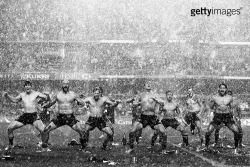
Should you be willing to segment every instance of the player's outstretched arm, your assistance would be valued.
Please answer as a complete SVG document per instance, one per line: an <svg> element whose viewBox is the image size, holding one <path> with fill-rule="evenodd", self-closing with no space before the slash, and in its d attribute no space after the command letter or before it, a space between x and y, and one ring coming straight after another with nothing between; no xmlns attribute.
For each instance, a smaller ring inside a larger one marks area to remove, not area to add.
<svg viewBox="0 0 250 167"><path fill-rule="evenodd" d="M116 106L120 103L122 102L119 100L113 101L115 102L111 101L108 97L105 97L105 103L112 106L112 107Z"/></svg>
<svg viewBox="0 0 250 167"><path fill-rule="evenodd" d="M156 96L152 98L152 99L161 105L164 105L164 100L159 97L159 95L154 95Z"/></svg>
<svg viewBox="0 0 250 167"><path fill-rule="evenodd" d="M133 103L135 100L135 98L131 98L125 101L127 103Z"/></svg>
<svg viewBox="0 0 250 167"><path fill-rule="evenodd" d="M3 92L3 96L10 100L11 102L16 103L20 102L22 100L21 95L20 93L19 95L15 97L11 96L6 92Z"/></svg>
<svg viewBox="0 0 250 167"><path fill-rule="evenodd" d="M42 108L49 108L54 105L57 101L57 97L54 97L54 99L50 101L49 102L44 104L43 106L42 104Z"/></svg>
<svg viewBox="0 0 250 167"><path fill-rule="evenodd" d="M83 102L83 98L82 100L78 95L75 95L75 100L77 103L77 104L85 106L85 103Z"/></svg>
<svg viewBox="0 0 250 167"><path fill-rule="evenodd" d="M179 106L179 104L177 104L176 109L177 110L175 110L178 115L182 114L181 113Z"/></svg>
<svg viewBox="0 0 250 167"><path fill-rule="evenodd" d="M37 98L39 98L39 97L47 101L49 100L49 96L46 95L42 93L38 92L38 94Z"/></svg>

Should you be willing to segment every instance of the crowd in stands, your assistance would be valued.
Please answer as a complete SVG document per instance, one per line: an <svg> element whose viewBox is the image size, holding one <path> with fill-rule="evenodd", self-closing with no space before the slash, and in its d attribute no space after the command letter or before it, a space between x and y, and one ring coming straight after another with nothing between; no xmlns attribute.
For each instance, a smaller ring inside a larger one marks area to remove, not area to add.
<svg viewBox="0 0 250 167"><path fill-rule="evenodd" d="M190 17L190 10L195 6L199 6L199 2L195 0L180 3L179 1L152 0L138 1L129 0L118 2L114 0L100 2L96 0L83 2L78 0L74 1L69 1L57 0L53 1L30 0L16 1L2 1L0 5L1 12L0 19L3 24L0 27L0 39L5 45L0 45L0 72L53 72L57 71L78 72L86 72L104 75L126 75L130 74L137 75L170 75L174 74L181 75L239 75L250 76L250 63L248 59L249 48L246 46L239 47L235 46L226 47L228 46L199 44L199 40L211 42L226 41L228 42L249 41L249 30L242 25L250 24L248 12L243 12L238 16L226 17L228 16L208 19L203 19L203 17ZM108 44L88 43L88 41L104 40L131 40L138 41L140 44ZM220 3L212 0L213 7L235 7L235 2L221 1ZM248 1L242 0L239 3L243 5L248 3ZM178 41L173 43L166 43L172 40ZM180 40L185 40L186 42L178 42ZM72 45L72 41L77 42Z"/></svg>
<svg viewBox="0 0 250 167"><path fill-rule="evenodd" d="M243 12L239 15L233 16L203 17L190 17L190 9L199 7L201 2L194 0L189 1L161 0L146 0L142 1L126 0L117 1L113 0L104 1L92 0L55 0L51 1L35 0L10 1L6 0L0 2L0 50L0 73L23 73L28 72L51 73L56 72L79 73L87 73L99 75L130 75L147 76L168 75L185 76L189 75L202 76L250 76L250 61L249 56L250 50L248 45L221 45L218 41L235 42L244 42L250 39L249 31L246 27L250 26L248 0L239 1L227 0L218 1L214 0L207 2L215 8L234 8L240 4L245 7ZM89 94L92 86L101 84L106 88L106 92L114 94L119 98L132 96L134 91L140 88L146 80L129 79L125 80L113 79L104 79L96 83L87 84L83 81L76 81L72 87L77 93ZM163 78L154 80L158 93L170 88L179 95L184 95L185 85L196 85L198 94L207 95L217 89L218 79L194 81L180 80L169 81ZM23 89L19 81L2 81L2 90L6 90L15 95ZM230 81L229 87L237 94L243 94L250 91L244 85L249 85L248 81L235 81ZM20 104L11 104L3 99L1 103L3 112L19 112ZM137 41L134 43L104 43L99 40L128 40ZM50 91L57 92L60 87L58 81L49 81ZM43 92L45 81L35 83L37 89ZM248 96L245 97L243 101L247 101Z"/></svg>

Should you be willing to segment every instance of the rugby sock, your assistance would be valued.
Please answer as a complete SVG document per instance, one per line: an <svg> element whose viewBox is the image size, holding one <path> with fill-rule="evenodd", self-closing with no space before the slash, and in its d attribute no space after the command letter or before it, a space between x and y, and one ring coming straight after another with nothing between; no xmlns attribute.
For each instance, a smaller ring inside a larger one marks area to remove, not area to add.
<svg viewBox="0 0 250 167"><path fill-rule="evenodd" d="M201 145L201 147L204 141L203 137L201 135L200 139Z"/></svg>
<svg viewBox="0 0 250 167"><path fill-rule="evenodd" d="M134 147L135 133L134 132L130 132L129 135L129 145L132 150Z"/></svg>
<svg viewBox="0 0 250 167"><path fill-rule="evenodd" d="M234 138L235 144L235 148L238 148L239 138L239 137L238 133L234 133Z"/></svg>
<svg viewBox="0 0 250 167"><path fill-rule="evenodd" d="M190 131L193 133L195 129L195 124L191 123L190 127Z"/></svg>
<svg viewBox="0 0 250 167"><path fill-rule="evenodd" d="M113 135L107 134L107 137L103 144L103 148L106 149L107 145L108 145L109 141L112 141Z"/></svg>
<svg viewBox="0 0 250 167"><path fill-rule="evenodd" d="M161 139L161 143L163 151L165 149L166 149L167 138L167 134L161 133L163 134L160 134Z"/></svg>
<svg viewBox="0 0 250 167"><path fill-rule="evenodd" d="M241 134L243 133L235 133L234 136L235 144L235 148L237 148L242 145L239 144L241 144L243 135Z"/></svg>
<svg viewBox="0 0 250 167"><path fill-rule="evenodd" d="M83 150L84 149L85 149L87 145L88 141L88 140L81 138L80 137L80 142Z"/></svg>
<svg viewBox="0 0 250 167"><path fill-rule="evenodd" d="M183 143L187 146L189 145L188 136L189 135L182 135L183 139Z"/></svg>
<svg viewBox="0 0 250 167"><path fill-rule="evenodd" d="M242 147L242 143L243 133L239 133L239 139L238 144L239 142L239 147Z"/></svg>
<svg viewBox="0 0 250 167"><path fill-rule="evenodd" d="M219 131L216 130L215 133L215 143L218 144L219 138Z"/></svg>
<svg viewBox="0 0 250 167"><path fill-rule="evenodd" d="M42 143L42 147L41 145L42 148L47 148L48 146L48 144L46 143Z"/></svg>
<svg viewBox="0 0 250 167"><path fill-rule="evenodd" d="M9 137L9 145L13 145L13 143L14 137Z"/></svg>
<svg viewBox="0 0 250 167"><path fill-rule="evenodd" d="M112 132L113 134L110 140L112 143L114 140L114 127L111 127Z"/></svg>
<svg viewBox="0 0 250 167"><path fill-rule="evenodd" d="M205 135L205 146L208 147L209 145L210 140L210 136L207 132Z"/></svg>
<svg viewBox="0 0 250 167"><path fill-rule="evenodd" d="M154 133L151 140L151 146L154 146L156 139L157 141L158 134L159 133L155 132Z"/></svg>
<svg viewBox="0 0 250 167"><path fill-rule="evenodd" d="M80 142L83 150L84 149L85 149L87 145L89 137L89 133L87 131L85 134L84 132L83 138L80 138Z"/></svg>
<svg viewBox="0 0 250 167"><path fill-rule="evenodd" d="M239 128L239 140L238 144L239 142L239 147L242 147L242 143L243 135L243 131L240 125Z"/></svg>

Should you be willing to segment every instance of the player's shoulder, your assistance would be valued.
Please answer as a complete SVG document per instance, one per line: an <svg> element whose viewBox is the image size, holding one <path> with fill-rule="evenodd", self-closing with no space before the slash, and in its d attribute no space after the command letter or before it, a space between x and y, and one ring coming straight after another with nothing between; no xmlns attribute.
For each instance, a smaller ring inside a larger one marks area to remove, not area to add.
<svg viewBox="0 0 250 167"><path fill-rule="evenodd" d="M107 96L102 96L101 99L106 100L111 100L112 101L112 99L111 99Z"/></svg>
<svg viewBox="0 0 250 167"><path fill-rule="evenodd" d="M38 91L33 90L33 93L37 95L44 94Z"/></svg>
<svg viewBox="0 0 250 167"><path fill-rule="evenodd" d="M141 92L136 96L139 98L145 96L146 92Z"/></svg>
<svg viewBox="0 0 250 167"><path fill-rule="evenodd" d="M25 95L26 93L27 92L23 92L19 93L19 97L20 95L21 97Z"/></svg>
<svg viewBox="0 0 250 167"><path fill-rule="evenodd" d="M215 99L219 97L219 94L218 93L210 95L210 99Z"/></svg>
<svg viewBox="0 0 250 167"><path fill-rule="evenodd" d="M73 91L69 91L69 94L74 95L78 95Z"/></svg>
<svg viewBox="0 0 250 167"><path fill-rule="evenodd" d="M179 104L177 100L174 100L173 103L174 105L179 106Z"/></svg>
<svg viewBox="0 0 250 167"><path fill-rule="evenodd" d="M94 101L94 97L93 96L90 96L86 97L86 100L90 102L90 101Z"/></svg>
<svg viewBox="0 0 250 167"><path fill-rule="evenodd" d="M233 96L229 95L227 95L227 99L228 98L231 100L233 100Z"/></svg>

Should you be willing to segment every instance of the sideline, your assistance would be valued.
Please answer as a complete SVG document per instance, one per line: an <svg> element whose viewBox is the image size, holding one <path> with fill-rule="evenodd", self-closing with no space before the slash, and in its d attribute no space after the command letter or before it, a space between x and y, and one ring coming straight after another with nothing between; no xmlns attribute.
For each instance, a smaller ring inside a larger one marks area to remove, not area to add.
<svg viewBox="0 0 250 167"><path fill-rule="evenodd" d="M228 165L221 163L220 163L217 161L215 161L211 159L209 159L198 153L187 149L179 146L176 144L172 144L174 143L166 142L169 144L180 149L193 155L200 158L204 161L208 162L209 163L213 166L218 167L238 167L235 165ZM247 166L237 166L240 167L249 167Z"/></svg>

